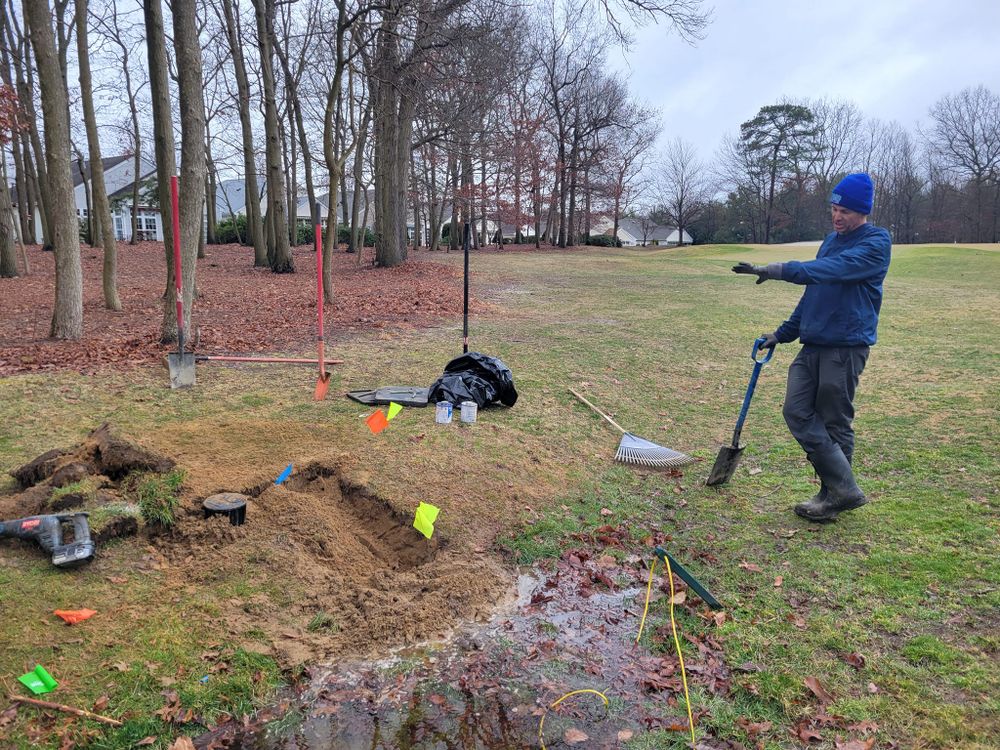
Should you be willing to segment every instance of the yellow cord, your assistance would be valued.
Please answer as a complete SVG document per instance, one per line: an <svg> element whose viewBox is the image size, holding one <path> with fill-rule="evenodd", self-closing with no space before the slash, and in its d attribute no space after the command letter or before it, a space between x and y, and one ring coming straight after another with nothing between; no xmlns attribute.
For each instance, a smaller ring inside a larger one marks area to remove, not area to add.
<svg viewBox="0 0 1000 750"><path fill-rule="evenodd" d="M693 747L696 743L693 727L693 719L683 658L678 638L674 613L674 598L675 594L671 568L668 556L664 556L671 593L670 602L670 616L672 631L682 673L682 679L692 741ZM636 644L640 640L649 606L652 580L656 562L655 557L649 571L649 579L647 585L646 599L643 613L640 623L639 631L636 640Z"/></svg>
<svg viewBox="0 0 1000 750"><path fill-rule="evenodd" d="M670 617L673 636L681 670L684 693L689 722L689 727L693 748L696 743L691 706L685 668L677 631L674 613L674 602L675 592L669 556L664 556L670 588ZM637 637L636 644L640 640L649 607L652 581L655 569L656 559L654 558L650 570L649 578L647 584L646 599ZM565 699L577 694L592 693L601 697L606 707L608 706L608 700L604 694L594 689L581 689L567 693L550 705L550 709L554 708ZM541 750L546 750L542 736L546 711L540 718L538 734Z"/></svg>
<svg viewBox="0 0 1000 750"><path fill-rule="evenodd" d="M655 568L656 560L654 557L650 570L648 582L644 609L640 624L639 630L636 639L636 643L639 643L643 629L645 620L648 612L653 575Z"/></svg>
<svg viewBox="0 0 1000 750"><path fill-rule="evenodd" d="M689 722L689 729L691 734L692 744L693 748L696 743L693 725L693 719L683 658L679 642L674 615L674 586L669 556L664 555L670 587L671 596L670 605L670 616L673 636L678 656L682 674L682 679Z"/></svg>
<svg viewBox="0 0 1000 750"><path fill-rule="evenodd" d="M564 695L550 705L549 709L553 709L565 699L575 695L586 693L592 693L598 695L603 701L606 708L610 705L607 698L602 692L592 689L579 689L568 693ZM544 721L547 711L540 718L538 734L541 750L546 750L543 738L543 729Z"/></svg>

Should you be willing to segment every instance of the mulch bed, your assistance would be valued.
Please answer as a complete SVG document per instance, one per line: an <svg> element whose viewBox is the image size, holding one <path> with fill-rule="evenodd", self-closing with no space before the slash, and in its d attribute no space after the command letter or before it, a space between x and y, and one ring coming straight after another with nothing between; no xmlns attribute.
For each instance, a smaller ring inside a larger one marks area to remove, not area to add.
<svg viewBox="0 0 1000 750"><path fill-rule="evenodd" d="M54 301L54 254L29 245L30 275L0 280L0 376L37 372L74 371L84 373L156 363L177 346L160 343L166 271L163 244L148 241L135 246L119 243L118 291L124 310L115 313L104 308L102 285L103 251L85 246L81 248L84 291L83 334L81 341L58 341L48 338ZM296 274L275 274L264 268L253 268L253 249L234 245L208 246L206 257L198 262L197 280L198 296L193 306L192 327L199 354L246 354L292 352L308 356L315 351L316 323L316 285L315 256L310 246L293 249ZM338 251L333 258L334 299L325 306L326 340L361 330L425 325L462 314L462 269L434 262L443 253L411 252L407 262L395 268L373 268L369 248L360 266L356 255Z"/></svg>

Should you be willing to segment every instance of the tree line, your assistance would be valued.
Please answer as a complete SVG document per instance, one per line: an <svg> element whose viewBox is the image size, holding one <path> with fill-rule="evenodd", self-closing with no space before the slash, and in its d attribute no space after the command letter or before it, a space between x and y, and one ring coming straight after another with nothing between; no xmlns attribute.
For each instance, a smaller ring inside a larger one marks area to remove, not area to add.
<svg viewBox="0 0 1000 750"><path fill-rule="evenodd" d="M697 170L706 177L689 202L688 223L700 242L786 242L821 239L829 230L828 201L833 187L848 171L870 172L877 188L871 221L889 230L895 242L1000 242L1000 95L981 85L946 95L929 107L927 122L913 134L898 123L866 119L855 103L824 100L797 102L785 101L762 107L755 117L741 125L739 133L724 140L712 168ZM652 209L676 218L684 214L669 206ZM680 171L677 158L667 174ZM673 187L667 191L675 200L679 191ZM678 160L690 173L691 165Z"/></svg>
<svg viewBox="0 0 1000 750"><path fill-rule="evenodd" d="M0 193L0 276L17 274L13 239L34 236L36 208L45 245L57 256L52 336L77 339L83 326L79 236L71 175L113 153L154 161L158 178L149 192L136 183L128 199L134 223L141 203L170 207L169 176L179 174L184 311L191 315L198 259L219 236L219 183L229 175L242 178L246 203L241 240L251 249L247 261L281 274L296 271L291 249L299 241L298 206L322 201L328 216L323 248L325 297L335 299L330 270L338 234L360 261L365 227L374 226L375 264L392 267L406 261L409 246L458 249L466 223L476 246L504 239L566 248L590 240L599 216L611 219L613 236L623 215L674 226L701 242L769 242L819 238L825 231L829 189L845 172L864 168L876 177L876 222L890 228L897 241L997 241L997 95L981 86L946 97L930 108L928 130L913 135L897 124L869 122L851 102L784 102L765 106L707 161L679 138L657 150L662 131L657 112L636 99L606 61L612 48L629 42L625 26L656 21L691 43L706 34L710 18L699 0L568 0L514 6L491 0L174 0L51 0L0 0L0 140L4 173ZM88 240L104 250L104 304L117 310L116 245L101 169L86 177ZM172 227L165 216L165 280L161 337L165 343L175 339ZM12 208L8 170L18 198Z"/></svg>
<svg viewBox="0 0 1000 750"><path fill-rule="evenodd" d="M475 244L491 241L486 227L517 223L519 234L564 247L576 243L579 226L589 227L594 195L614 188L613 154L636 150L629 142L654 138L650 112L632 102L623 78L609 73L603 57L611 45L625 42L624 23L663 22L689 41L701 35L709 19L697 0L573 0L520 7L497 0L172 0L167 10L161 0L7 0L0 3L0 73L14 110L2 129L3 163L13 171L17 202L11 210L7 178L0 189L0 248L5 276L17 272L10 238L40 235L56 257L55 303L50 334L58 338L79 338L82 328L82 292L73 172L109 153L129 153L135 160L152 155L158 177L151 201L170 206L169 177L179 173L184 310L190 316L198 257L217 236L217 195L221 176L238 173L246 183L246 243L253 248L253 263L279 273L293 272L299 202L324 200L331 226L348 225L348 252L358 250L368 217L374 226L376 264L390 267L406 261L409 242L458 243L460 233L449 228L470 224ZM104 303L117 310L116 245L101 169L86 176L88 239L105 250ZM173 256L167 251L162 340L175 339ZM324 242L323 286L331 300L330 260L337 231L327 231ZM170 220L162 221L166 249L174 242ZM133 222L142 197L137 183L131 198ZM634 173L616 175L623 196Z"/></svg>

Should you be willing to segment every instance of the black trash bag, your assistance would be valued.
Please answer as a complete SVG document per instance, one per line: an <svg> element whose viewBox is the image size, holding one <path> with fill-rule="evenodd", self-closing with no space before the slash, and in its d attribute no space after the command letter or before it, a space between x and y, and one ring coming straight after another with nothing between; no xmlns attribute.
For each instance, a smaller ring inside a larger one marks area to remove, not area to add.
<svg viewBox="0 0 1000 750"><path fill-rule="evenodd" d="M509 408L516 403L518 395L514 387L512 374L510 370L500 359L475 352L469 352L454 359L447 364L443 375L430 386L428 396L429 403L447 400L457 405L466 400L475 401L481 409L498 401Z"/></svg>

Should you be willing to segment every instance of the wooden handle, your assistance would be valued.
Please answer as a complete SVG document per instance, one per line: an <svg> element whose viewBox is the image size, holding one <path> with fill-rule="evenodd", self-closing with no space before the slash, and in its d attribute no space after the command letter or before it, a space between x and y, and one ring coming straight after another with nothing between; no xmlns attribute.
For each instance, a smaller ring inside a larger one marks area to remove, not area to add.
<svg viewBox="0 0 1000 750"><path fill-rule="evenodd" d="M627 431L619 425L607 415L601 411L584 397L571 388L570 387L569 392L616 428L622 433L626 433Z"/></svg>

